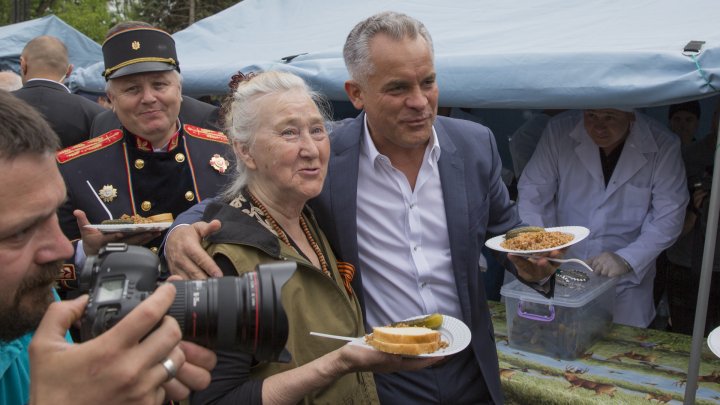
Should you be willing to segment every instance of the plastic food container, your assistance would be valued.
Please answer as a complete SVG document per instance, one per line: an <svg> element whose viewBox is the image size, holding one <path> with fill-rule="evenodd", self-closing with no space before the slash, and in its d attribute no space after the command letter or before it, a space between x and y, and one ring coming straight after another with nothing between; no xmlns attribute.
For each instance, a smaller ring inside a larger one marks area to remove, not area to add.
<svg viewBox="0 0 720 405"><path fill-rule="evenodd" d="M556 277L555 296L551 299L547 299L536 291L516 280L503 286L500 294L505 297L508 339L511 347L556 358L571 360L581 356L610 329L612 322L616 279L598 276L588 272L581 271L589 279L585 282L570 282L565 285Z"/></svg>

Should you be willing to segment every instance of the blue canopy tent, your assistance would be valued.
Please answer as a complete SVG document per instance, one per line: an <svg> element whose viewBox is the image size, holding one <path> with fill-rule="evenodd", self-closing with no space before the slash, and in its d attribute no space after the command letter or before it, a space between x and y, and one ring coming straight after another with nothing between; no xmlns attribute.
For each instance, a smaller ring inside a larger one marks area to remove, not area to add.
<svg viewBox="0 0 720 405"><path fill-rule="evenodd" d="M362 18L386 9L405 12L425 23L434 38L441 105L484 108L572 108L615 105L646 106L664 105L710 95L720 88L720 9L713 0L639 0L632 2L617 0L582 2L570 0L521 0L510 2L491 0L459 0L451 2L428 0L341 2L330 0L297 1L279 0L246 0L174 34L184 79L184 91L190 95L224 94L230 77L238 70L285 69L298 74L333 100L346 100L342 84L348 77L342 58L342 46L349 30ZM101 63L72 77L77 87L87 91L98 91L104 87ZM683 53L684 46L691 40L706 41L699 52Z"/></svg>
<svg viewBox="0 0 720 405"><path fill-rule="evenodd" d="M15 24L0 27L0 70L11 70L19 73L19 60L22 50L29 41L38 36L49 35L59 38L67 46L70 63L77 68L87 67L102 60L101 46L54 15L49 15L44 17Z"/></svg>
<svg viewBox="0 0 720 405"><path fill-rule="evenodd" d="M633 107L659 106L717 95L720 87L720 9L714 0L602 0L588 1L566 0L457 0L450 2L431 0L367 0L359 2L328 0L245 0L229 9L200 21L175 34L184 81L183 92L193 95L226 94L229 78L236 72L281 69L296 73L332 100L347 100L342 85L348 77L342 57L342 46L349 31L361 19L383 10L401 11L423 21L433 36L441 106L503 109ZM705 312L718 215L711 216L708 222L708 234L699 301L685 401L692 404L696 386ZM72 85L86 91L103 91L100 63L71 76ZM720 186L720 165L716 165L711 204L715 215L720 204L717 191ZM689 41L703 41L697 49L685 49Z"/></svg>

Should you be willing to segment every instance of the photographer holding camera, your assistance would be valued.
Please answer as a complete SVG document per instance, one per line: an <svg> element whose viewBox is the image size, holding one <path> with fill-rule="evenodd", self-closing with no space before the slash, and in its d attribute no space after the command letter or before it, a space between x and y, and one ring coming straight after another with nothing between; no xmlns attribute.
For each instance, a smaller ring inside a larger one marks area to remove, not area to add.
<svg viewBox="0 0 720 405"><path fill-rule="evenodd" d="M702 139L684 147L683 154L691 198L686 214L684 226L680 237L677 242L666 251L668 261L667 280L668 304L669 302L671 331L691 335L693 331L699 281L709 209L709 203L720 113L720 101L719 99L712 118L711 132ZM712 278L705 327L705 335L720 324L720 251L716 246L713 268L714 277Z"/></svg>
<svg viewBox="0 0 720 405"><path fill-rule="evenodd" d="M80 318L87 302L87 297L65 302L57 302L52 286L63 260L73 254L72 245L60 230L56 210L65 201L66 191L53 156L60 142L46 122L33 108L8 93L0 91L0 210L3 220L0 226L0 257L2 280L0 287L0 404L44 404L48 403L99 404L156 403L169 399L183 399L192 390L203 389L209 382L209 370L215 366L215 356L211 351L191 343L181 342L181 332L175 320L164 316L173 301L175 291L172 285L163 286L114 327L98 338L74 346L69 340L67 329Z"/></svg>

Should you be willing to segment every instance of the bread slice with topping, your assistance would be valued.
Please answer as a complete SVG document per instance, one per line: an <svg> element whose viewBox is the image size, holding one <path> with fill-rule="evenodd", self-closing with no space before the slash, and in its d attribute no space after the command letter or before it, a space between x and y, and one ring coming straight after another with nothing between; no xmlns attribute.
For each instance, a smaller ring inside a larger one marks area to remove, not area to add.
<svg viewBox="0 0 720 405"><path fill-rule="evenodd" d="M366 340L368 344L381 351L389 353L405 355L416 355L434 352L441 348L440 332L424 327L374 327L372 334L367 336Z"/></svg>
<svg viewBox="0 0 720 405"><path fill-rule="evenodd" d="M154 215L147 218L151 222L155 223L162 222L173 222L173 214L171 213L162 213L160 214Z"/></svg>

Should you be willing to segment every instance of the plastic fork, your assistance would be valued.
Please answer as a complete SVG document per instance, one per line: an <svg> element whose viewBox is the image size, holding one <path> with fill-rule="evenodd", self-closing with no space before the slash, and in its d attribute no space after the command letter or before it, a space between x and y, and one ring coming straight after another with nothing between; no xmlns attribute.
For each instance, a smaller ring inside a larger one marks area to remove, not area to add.
<svg viewBox="0 0 720 405"><path fill-rule="evenodd" d="M89 181L90 180L86 180L86 182L95 197L106 212L108 215L110 220L112 220L113 216L111 212L108 208L107 206L102 200Z"/></svg>
<svg viewBox="0 0 720 405"><path fill-rule="evenodd" d="M354 341L359 338L354 337L350 337L335 335L328 334L310 331L310 335L328 338L349 341Z"/></svg>
<svg viewBox="0 0 720 405"><path fill-rule="evenodd" d="M554 258L541 256L531 255L517 255L522 256L527 258L540 259L544 259L555 262L560 263L574 263L578 264L582 266L591 272L595 272L588 264L581 260L576 258L564 259Z"/></svg>

